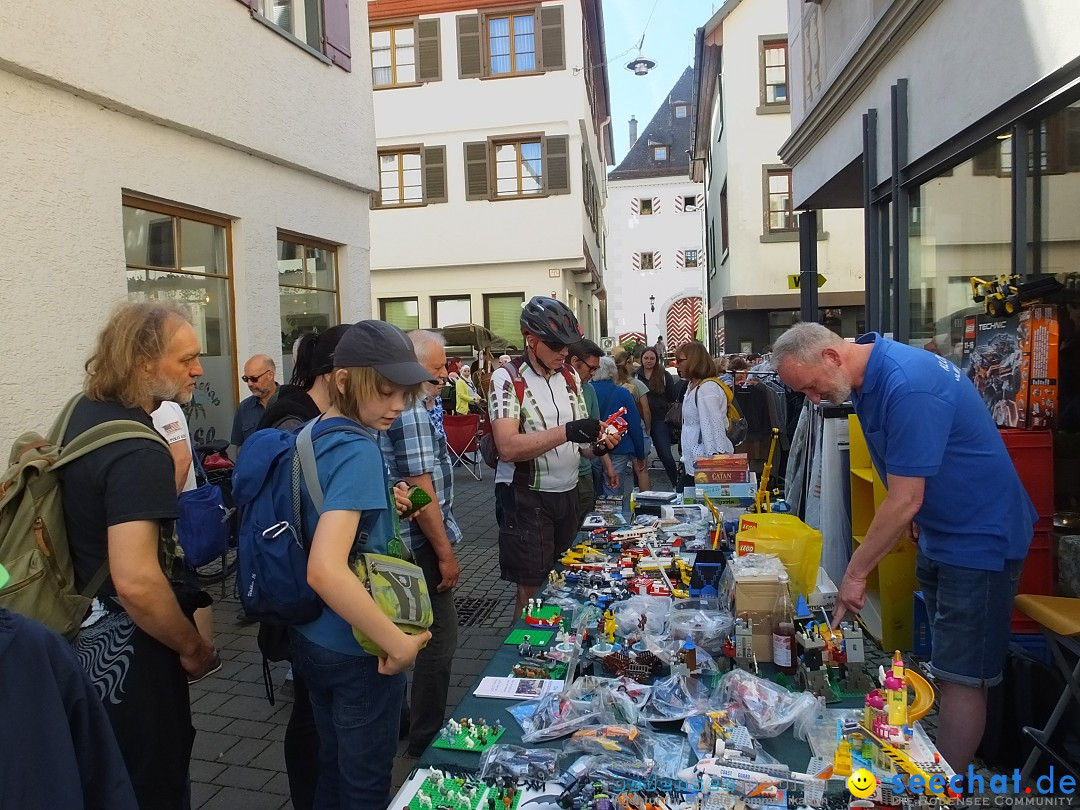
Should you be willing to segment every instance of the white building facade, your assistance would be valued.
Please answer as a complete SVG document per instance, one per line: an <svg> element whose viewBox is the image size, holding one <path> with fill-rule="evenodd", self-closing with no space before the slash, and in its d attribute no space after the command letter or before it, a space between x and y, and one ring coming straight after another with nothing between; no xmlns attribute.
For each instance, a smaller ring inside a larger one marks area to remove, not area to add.
<svg viewBox="0 0 1080 810"><path fill-rule="evenodd" d="M694 85L692 68L687 68L638 137L635 122L631 122L631 146L622 162L608 176L608 197L605 218L608 224L608 247L609 333L620 345L637 339L652 346L662 335L669 350L697 337L703 324L702 281L704 277L703 233L704 186L688 179Z"/></svg>
<svg viewBox="0 0 1080 810"><path fill-rule="evenodd" d="M799 317L799 292L792 280L800 271L798 206L793 203L791 167L782 162L777 152L790 133L790 96L797 53L788 46L786 6L766 0L727 0L698 33L696 60L696 111L692 170L694 179L703 181L706 189L705 239L708 339L714 353L762 351ZM862 267L863 253L861 212L835 210L820 218L816 244L820 273L824 278L816 317L847 336L855 336L863 320Z"/></svg>
<svg viewBox="0 0 1080 810"><path fill-rule="evenodd" d="M246 357L263 352L285 362L295 334L369 313L368 222L370 192L377 186L370 76L363 48L353 59L352 44L368 41L364 9L349 10L346 0L241 0L191 0L178 26L174 7L126 0L88 0L76 7L31 1L4 5L0 17L0 129L5 133L0 168L3 254L25 259L3 263L3 308L9 320L8 343L0 359L0 439L7 442L25 429L47 427L60 407L81 386L84 363L111 309L126 298L158 297L188 305L203 347L204 372L190 417L196 440L228 437L235 401L249 393L238 382Z"/></svg>
<svg viewBox="0 0 1080 810"><path fill-rule="evenodd" d="M372 314L408 329L477 322L520 347L520 304L534 295L551 295L569 304L588 335L598 337L605 313L603 196L605 171L612 151L600 0L571 0L526 4L469 0L382 0L369 3L380 190L372 214Z"/></svg>

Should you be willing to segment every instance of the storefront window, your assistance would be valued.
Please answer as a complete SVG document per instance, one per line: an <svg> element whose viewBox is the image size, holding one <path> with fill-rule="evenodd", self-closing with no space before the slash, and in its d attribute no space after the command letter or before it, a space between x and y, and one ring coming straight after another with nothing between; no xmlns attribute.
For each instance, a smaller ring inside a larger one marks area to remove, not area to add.
<svg viewBox="0 0 1080 810"><path fill-rule="evenodd" d="M301 335L310 332L320 333L339 323L336 280L336 250L332 245L319 243L309 238L279 235L277 245L277 260L283 364L281 379L286 381L291 377L293 364L292 346Z"/></svg>
<svg viewBox="0 0 1080 810"><path fill-rule="evenodd" d="M123 219L128 297L132 300L158 299L175 301L188 308L203 351L201 358L204 374L199 381L187 415L195 443L229 436L233 417L236 386L229 283L228 223L207 218L192 219L177 212L147 208L141 201L124 199Z"/></svg>
<svg viewBox="0 0 1080 810"><path fill-rule="evenodd" d="M1013 154L1007 137L1002 137L972 159L956 167L949 173L929 181L910 194L909 234L910 343L937 352L960 365L964 316L978 311L971 297L971 277L996 277L1011 272L1011 181L1009 167L1003 159Z"/></svg>

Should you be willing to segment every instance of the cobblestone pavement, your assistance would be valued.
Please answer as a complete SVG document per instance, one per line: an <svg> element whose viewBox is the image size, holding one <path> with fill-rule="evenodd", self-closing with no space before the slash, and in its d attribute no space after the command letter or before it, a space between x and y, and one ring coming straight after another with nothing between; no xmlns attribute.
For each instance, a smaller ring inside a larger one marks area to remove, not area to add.
<svg viewBox="0 0 1080 810"><path fill-rule="evenodd" d="M239 622L239 605L228 582L223 599L219 584L208 588L216 600L215 613L218 646L224 663L221 671L191 688L193 722L197 731L191 765L192 805L195 810L276 810L290 807L282 742L292 703L281 691L288 665L271 664L277 706L270 706L265 695L261 657L256 642L258 626ZM484 469L484 479L478 482L461 468L457 471L455 512L466 537L456 550L464 573L456 593L461 619L472 624L460 627L460 641L452 672L448 711L452 711L485 667L510 626L514 597L513 586L498 579L497 530L494 514L494 487L492 471ZM406 779L416 760L402 756L405 744L401 742L394 772L395 789Z"/></svg>

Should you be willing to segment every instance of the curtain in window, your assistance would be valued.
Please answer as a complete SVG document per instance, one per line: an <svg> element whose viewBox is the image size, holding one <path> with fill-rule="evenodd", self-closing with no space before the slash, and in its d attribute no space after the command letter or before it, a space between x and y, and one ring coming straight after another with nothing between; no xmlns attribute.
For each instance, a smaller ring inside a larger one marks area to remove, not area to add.
<svg viewBox="0 0 1080 810"><path fill-rule="evenodd" d="M521 72L536 70L534 19L532 15L514 16L514 37L515 71Z"/></svg>
<svg viewBox="0 0 1080 810"><path fill-rule="evenodd" d="M487 328L495 334L507 340L514 345L522 345L520 323L521 311L524 300L524 294L514 294L502 296L489 296L487 300Z"/></svg>
<svg viewBox="0 0 1080 810"><path fill-rule="evenodd" d="M383 320L401 328L404 332L418 328L418 299L402 299L400 300L389 300L383 302Z"/></svg>
<svg viewBox="0 0 1080 810"><path fill-rule="evenodd" d="M510 19L506 17L489 19L489 29L488 33L491 73L495 74L512 72L510 57Z"/></svg>

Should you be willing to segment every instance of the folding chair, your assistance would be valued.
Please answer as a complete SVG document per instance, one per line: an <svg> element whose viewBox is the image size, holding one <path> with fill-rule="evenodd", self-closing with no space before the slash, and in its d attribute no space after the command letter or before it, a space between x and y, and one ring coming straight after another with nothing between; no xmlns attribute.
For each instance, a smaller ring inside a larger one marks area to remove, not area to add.
<svg viewBox="0 0 1080 810"><path fill-rule="evenodd" d="M1080 705L1080 657L1071 669L1062 652L1062 647L1080 656L1080 599L1023 594L1015 596L1014 607L1039 624L1056 663L1067 683L1044 729L1024 727L1023 731L1035 744L1021 772L1024 779L1030 776L1041 754L1045 754L1064 770L1075 778L1080 778L1076 767L1050 746L1050 739L1068 707L1071 697Z"/></svg>
<svg viewBox="0 0 1080 810"><path fill-rule="evenodd" d="M482 479L483 462L480 453L481 419L479 414L456 415L452 414L444 414L444 425L449 449L454 467L462 464L477 481Z"/></svg>

